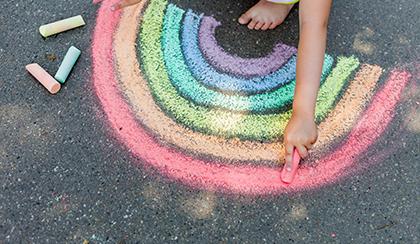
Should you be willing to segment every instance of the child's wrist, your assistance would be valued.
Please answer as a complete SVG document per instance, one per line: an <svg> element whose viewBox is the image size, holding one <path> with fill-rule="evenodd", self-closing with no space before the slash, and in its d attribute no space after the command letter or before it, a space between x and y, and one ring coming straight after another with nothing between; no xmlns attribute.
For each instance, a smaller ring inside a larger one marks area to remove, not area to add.
<svg viewBox="0 0 420 244"><path fill-rule="evenodd" d="M295 117L301 118L307 120L314 120L314 110L311 108L305 107L301 107L294 105L293 108L292 116Z"/></svg>

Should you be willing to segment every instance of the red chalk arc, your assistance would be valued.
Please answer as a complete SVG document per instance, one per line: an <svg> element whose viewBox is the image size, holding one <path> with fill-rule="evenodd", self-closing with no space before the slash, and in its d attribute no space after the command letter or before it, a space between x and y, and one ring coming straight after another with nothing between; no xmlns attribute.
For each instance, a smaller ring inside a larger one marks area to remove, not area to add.
<svg viewBox="0 0 420 244"><path fill-rule="evenodd" d="M392 120L394 109L404 88L409 81L410 75L407 71L399 70L392 71L385 83L379 90L348 136L335 151L320 159L311 166L305 166L300 169L294 182L290 185L283 184L280 178L280 169L262 166L235 166L198 159L162 145L137 122L130 106L125 100L118 87L118 73L115 68L115 63L113 53L113 40L120 18L120 12L110 12L110 6L118 0L104 0L99 10L95 30L92 48L94 73L93 74L93 86L108 120L116 135L127 148L143 162L152 166L171 178L192 186L206 189L245 194L259 195L298 191L318 187L335 181L347 174L357 169L368 162L358 162L357 157L368 149L380 136Z"/></svg>

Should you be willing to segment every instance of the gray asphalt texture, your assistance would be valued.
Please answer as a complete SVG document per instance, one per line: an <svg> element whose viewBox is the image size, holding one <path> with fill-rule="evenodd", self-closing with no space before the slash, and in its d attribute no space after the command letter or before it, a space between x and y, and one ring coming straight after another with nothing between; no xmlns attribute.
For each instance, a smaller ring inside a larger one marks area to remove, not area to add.
<svg viewBox="0 0 420 244"><path fill-rule="evenodd" d="M420 123L418 77L405 92L394 121L384 136L359 160L379 160L377 165L337 183L319 189L296 194L265 197L252 197L229 195L192 189L177 182L170 181L152 169L134 166L137 161L112 134L92 88L91 43L97 8L89 1L16 0L1 1L0 24L0 243L81 243L85 240L95 243L160 243L174 241L204 243L420 243L419 180L419 145ZM416 0L397 1L393 0L347 1L335 1L330 21L328 52L333 55L355 55L365 63L378 64L386 69L404 65L412 69L420 65L420 40L420 3ZM236 23L236 18L251 5L252 1L175 1L179 6L214 16L224 23L217 31L217 37L221 45L230 52L250 57L265 55L279 38L289 44L297 45L298 13L295 8L286 22L274 31L264 33L248 30ZM55 96L50 95L23 69L26 64L36 61L53 75L70 44L82 50L82 56L64 88ZM84 27L43 40L37 30L40 25L78 14L82 14L88 24Z"/></svg>

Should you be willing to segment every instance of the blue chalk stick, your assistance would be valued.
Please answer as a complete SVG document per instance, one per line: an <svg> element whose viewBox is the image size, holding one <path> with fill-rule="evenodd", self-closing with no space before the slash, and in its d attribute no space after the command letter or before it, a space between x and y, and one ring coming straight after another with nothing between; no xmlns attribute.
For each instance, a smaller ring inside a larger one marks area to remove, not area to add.
<svg viewBox="0 0 420 244"><path fill-rule="evenodd" d="M73 46L71 46L67 52L57 72L54 77L55 79L61 83L65 82L72 69L75 64L81 53L81 51Z"/></svg>

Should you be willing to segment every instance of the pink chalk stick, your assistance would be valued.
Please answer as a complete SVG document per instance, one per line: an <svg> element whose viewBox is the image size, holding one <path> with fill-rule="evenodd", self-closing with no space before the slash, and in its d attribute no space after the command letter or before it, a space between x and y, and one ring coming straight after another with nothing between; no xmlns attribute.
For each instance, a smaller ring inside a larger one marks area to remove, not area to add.
<svg viewBox="0 0 420 244"><path fill-rule="evenodd" d="M38 80L51 94L55 94L60 90L61 86L59 82L58 82L49 74L39 65L36 63L32 63L34 64L29 64L26 66L26 70Z"/></svg>
<svg viewBox="0 0 420 244"><path fill-rule="evenodd" d="M293 180L295 175L296 175L299 164L301 159L299 154L296 148L295 147L293 152L292 159L292 163L291 167L285 164L282 171L281 176L282 181L286 183L291 183Z"/></svg>

